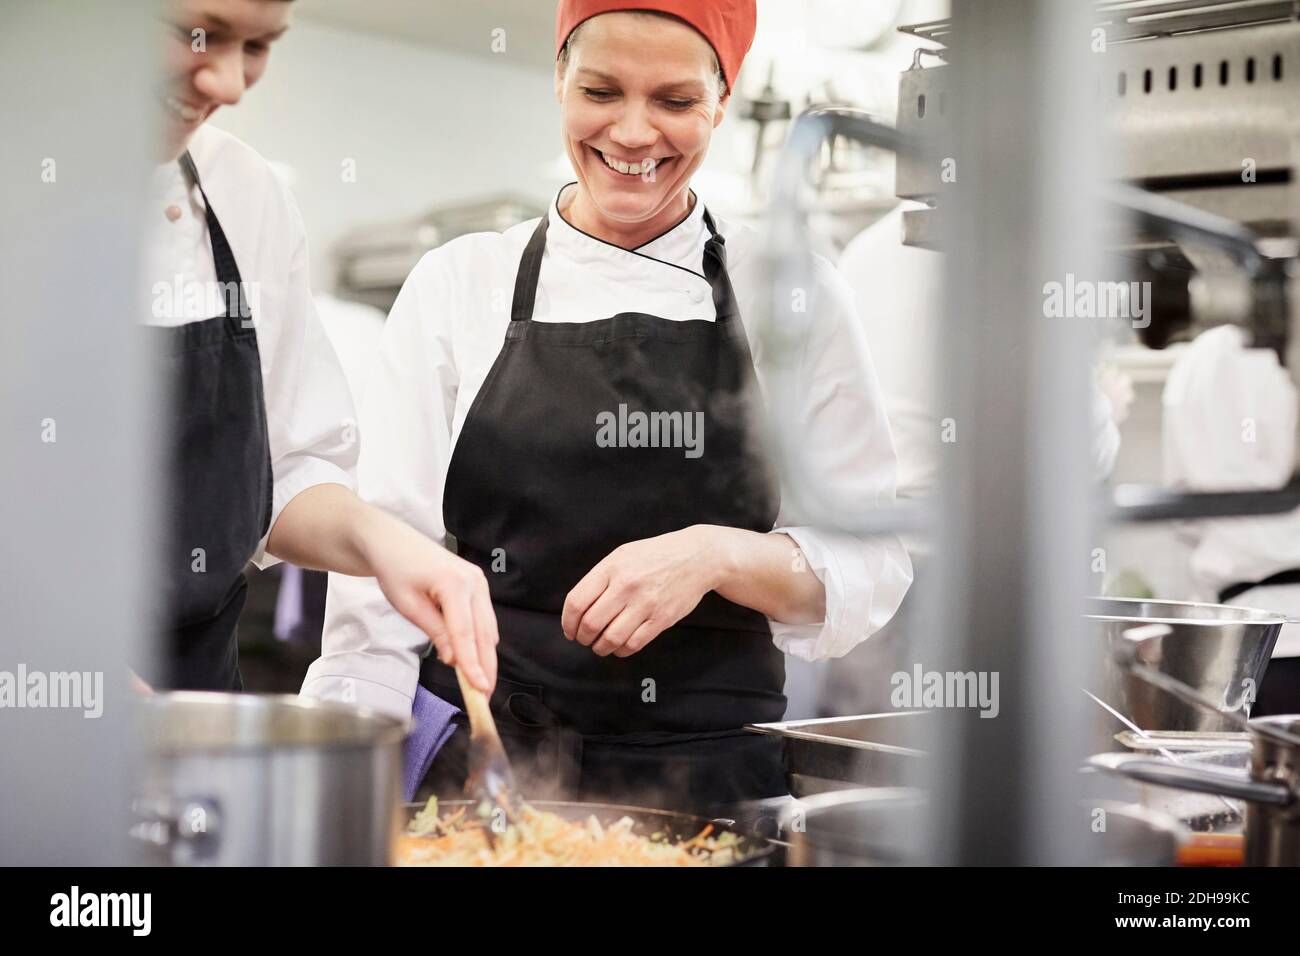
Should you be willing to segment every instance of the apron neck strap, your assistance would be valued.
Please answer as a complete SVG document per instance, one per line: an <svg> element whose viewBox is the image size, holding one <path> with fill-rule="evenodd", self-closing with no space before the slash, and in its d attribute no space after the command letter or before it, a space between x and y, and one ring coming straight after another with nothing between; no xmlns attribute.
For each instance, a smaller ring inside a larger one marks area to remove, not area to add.
<svg viewBox="0 0 1300 956"><path fill-rule="evenodd" d="M711 239L716 238L721 242L726 242L718 232L713 218L707 207L703 211L703 221L709 233Z"/></svg>
<svg viewBox="0 0 1300 956"><path fill-rule="evenodd" d="M218 280L226 290L238 290L239 301L238 305L246 309L246 304L243 300L242 280L235 258L223 229L202 186L197 168L188 149L180 158L179 162L183 171L189 179L199 190L205 205L205 218L211 241L214 263ZM228 293L225 297L229 308L231 297ZM229 310L227 314L235 314Z"/></svg>
<svg viewBox="0 0 1300 956"><path fill-rule="evenodd" d="M711 287L717 322L721 323L730 321L738 315L738 307L735 294L726 266L725 238L717 229L711 214L706 208L702 217L710 235L705 245L703 260L704 274Z"/></svg>
<svg viewBox="0 0 1300 956"><path fill-rule="evenodd" d="M532 320L550 216L549 210L539 221L522 254L517 274L511 309L511 321L525 322ZM712 290L717 322L725 322L734 318L738 313L735 295L726 268L725 239L717 229L712 216L706 207L703 213L703 221L710 234L705 246L703 259L704 275Z"/></svg>
<svg viewBox="0 0 1300 956"><path fill-rule="evenodd" d="M549 217L549 210L540 220L523 252L517 274L511 312L511 321L530 321L533 314L537 289L545 246Z"/></svg>

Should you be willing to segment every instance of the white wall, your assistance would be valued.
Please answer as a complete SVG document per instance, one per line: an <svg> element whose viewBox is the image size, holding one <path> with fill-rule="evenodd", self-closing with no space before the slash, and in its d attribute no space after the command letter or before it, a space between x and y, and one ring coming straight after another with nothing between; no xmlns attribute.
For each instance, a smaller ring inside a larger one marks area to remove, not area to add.
<svg viewBox="0 0 1300 956"><path fill-rule="evenodd" d="M417 215L433 206L509 191L547 200L564 180L555 162L560 155L559 115L549 73L402 42L298 19L274 49L267 74L239 105L216 113L213 123L246 141L268 159L289 164L297 175L293 187L306 223L316 289L333 289L330 246L351 227ZM341 170L346 159L355 160L356 182L344 182Z"/></svg>

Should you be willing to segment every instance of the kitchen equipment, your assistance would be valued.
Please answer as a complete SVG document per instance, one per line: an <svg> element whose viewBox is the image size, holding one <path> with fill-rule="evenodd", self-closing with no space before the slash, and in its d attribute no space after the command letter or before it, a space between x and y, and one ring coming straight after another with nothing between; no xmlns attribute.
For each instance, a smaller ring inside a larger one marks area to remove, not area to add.
<svg viewBox="0 0 1300 956"><path fill-rule="evenodd" d="M140 700L140 719L149 757L134 806L139 819L131 831L144 848L145 862L155 865L387 865L400 821L401 744L406 730L400 721L352 705L277 695L177 692L148 695Z"/></svg>
<svg viewBox="0 0 1300 956"><path fill-rule="evenodd" d="M1152 750L1174 763L1185 759L1163 745L1148 732L1143 730L1117 711L1102 702L1089 692L1085 692L1089 698L1096 702L1106 711L1130 729L1126 734L1141 740ZM1221 796L1217 799L1233 819L1241 819L1242 813L1239 807ZM1124 734L1118 734L1114 737L1118 743ZM1164 732L1163 736L1167 739L1172 732ZM1217 739L1225 734L1211 735ZM1183 739L1189 735L1183 735ZM1215 813L1221 812L1216 809Z"/></svg>
<svg viewBox="0 0 1300 956"><path fill-rule="evenodd" d="M1262 250L1266 242L1277 250L1277 261L1257 260L1262 269L1226 270L1197 252L1198 241L1181 229L1150 228L1157 223L1142 213L1120 228L1111 243L1146 281L1182 283L1182 296L1163 300L1140 337L1158 348L1173 337L1190 337L1228 319L1249 328L1255 346L1277 348L1294 377L1300 355L1300 337L1293 333L1300 318L1291 270L1300 229L1299 125L1294 108L1300 77L1300 7L1290 0L1094 0L1092 17L1095 67L1076 78L1093 86L1105 122L1114 177L1158 203L1174 203L1184 223L1216 219ZM938 207L912 211L905 224L909 243L933 246L946 198L941 166L931 156L952 156L952 117L962 101L952 67L906 70L900 79L898 123L900 134L931 137L933 152L899 155L896 192ZM961 55L964 39L948 19L899 27L902 31ZM1262 506L1266 500L1259 492L1255 498L1223 503L1229 508ZM946 99L950 106L948 120L930 105ZM1295 488L1289 488L1287 508L1295 508Z"/></svg>
<svg viewBox="0 0 1300 956"><path fill-rule="evenodd" d="M1179 754L1230 754L1240 751L1250 752L1251 741L1248 733L1233 732L1198 734L1183 732L1157 732L1138 735L1128 730L1116 736L1116 741L1131 751L1161 751Z"/></svg>
<svg viewBox="0 0 1300 956"><path fill-rule="evenodd" d="M1087 603L1087 615L1106 651L1098 697L1144 730L1204 733L1238 730L1231 717L1247 714L1286 617L1268 612L1222 605L1134 599L1092 598ZM1116 649L1130 642L1123 634L1138 625L1161 625L1169 630L1162 640L1158 669L1165 676L1215 702L1215 710L1207 711L1133 674L1116 657Z"/></svg>
<svg viewBox="0 0 1300 956"><path fill-rule="evenodd" d="M1128 753L1114 756L1120 760L1152 759L1163 762L1230 773L1242 779L1248 778L1251 755L1251 739L1246 733L1229 733L1198 735L1171 732L1140 736L1126 732L1116 736L1116 741L1127 749ZM1125 787L1116 794L1127 800L1136 799L1140 805L1172 815L1195 833L1241 834L1245 819L1245 806L1243 802L1218 795L1144 784L1111 774L1111 780Z"/></svg>
<svg viewBox="0 0 1300 956"><path fill-rule="evenodd" d="M1105 812L1105 830L1096 833L1099 843L1100 854L1093 864L1104 866L1173 866L1177 861L1179 848L1190 835L1184 825L1172 815L1134 804L1109 801L1103 801L1094 806L1083 804L1081 808L1090 814L1099 809Z"/></svg>
<svg viewBox="0 0 1300 956"><path fill-rule="evenodd" d="M901 711L888 713L747 725L748 730L782 737L784 744L784 759L790 792L797 797L850 788L899 786L906 783L917 759L925 756L923 752L907 745L915 736L915 721L926 714L922 711Z"/></svg>
<svg viewBox="0 0 1300 956"><path fill-rule="evenodd" d="M544 214L547 204L513 194L502 194L460 204L436 207L417 217L359 227L351 231L335 246L333 253L337 269L337 286L340 297L369 304L388 313L402 284L424 253L462 235L484 231L501 232L516 224Z"/></svg>
<svg viewBox="0 0 1300 956"><path fill-rule="evenodd" d="M538 810L557 814L567 820L581 822L594 815L602 825L612 825L625 816L635 820L635 832L644 835L662 832L672 840L684 840L695 836L711 823L714 833L733 832L739 837L737 866L767 866L777 861L777 853L785 844L749 832L731 819L707 818L679 812L612 804L565 801L530 800L528 804ZM471 800L440 800L438 804L439 812L452 812L463 806L469 813L473 808ZM426 804L410 803L404 807L405 826L409 824Z"/></svg>
<svg viewBox="0 0 1300 956"><path fill-rule="evenodd" d="M473 800L475 814L491 818L488 822L488 839L493 842L508 824L517 822L522 807L511 766L502 744L485 694L471 685L457 666L456 674L471 726L465 793Z"/></svg>
<svg viewBox="0 0 1300 956"><path fill-rule="evenodd" d="M1300 866L1300 784L1296 773L1300 751L1261 733L1256 738L1248 778L1228 773L1122 754L1102 754L1094 756L1090 762L1098 768L1147 784L1236 798L1246 802L1245 847L1245 864L1255 866ZM1300 716L1259 718L1251 722L1253 730L1268 722L1300 733Z"/></svg>
<svg viewBox="0 0 1300 956"><path fill-rule="evenodd" d="M1089 758L1088 769L1104 771L1116 786L1099 789L1095 795L1136 803L1141 806L1177 818L1191 833L1241 834L1244 830L1246 803L1219 795L1148 783L1126 775L1120 768L1129 763L1154 762L1169 766L1179 766L1229 775L1243 781L1249 778L1250 753L1237 750L1180 755L1177 760L1149 753L1102 753Z"/></svg>
<svg viewBox="0 0 1300 956"><path fill-rule="evenodd" d="M1246 728L1254 741L1248 780L1221 772L1145 759L1116 760L1105 754L1093 758L1093 765L1143 782L1238 798L1247 802L1245 834L1245 864L1250 865L1300 865L1300 715L1276 716L1247 721L1237 712L1219 709L1217 703L1169 676L1161 665L1172 635L1166 628L1136 627L1122 633L1114 649L1116 662L1130 673L1206 711L1217 712L1233 724Z"/></svg>
<svg viewBox="0 0 1300 956"><path fill-rule="evenodd" d="M876 787L825 792L800 800L783 826L790 843L786 859L787 865L796 867L909 865L920 862L926 800L923 791L902 787Z"/></svg>
<svg viewBox="0 0 1300 956"><path fill-rule="evenodd" d="M926 824L926 799L922 791L906 788L867 788L819 794L802 801L785 823L790 843L786 861L792 866L887 866L916 864L923 850L922 829ZM1101 865L1148 866L1173 865L1186 831L1174 817L1132 804L1105 801L1080 806L1080 826L1088 826L1096 839L1097 858L1090 861ZM1098 808L1105 811L1103 831L1092 829Z"/></svg>

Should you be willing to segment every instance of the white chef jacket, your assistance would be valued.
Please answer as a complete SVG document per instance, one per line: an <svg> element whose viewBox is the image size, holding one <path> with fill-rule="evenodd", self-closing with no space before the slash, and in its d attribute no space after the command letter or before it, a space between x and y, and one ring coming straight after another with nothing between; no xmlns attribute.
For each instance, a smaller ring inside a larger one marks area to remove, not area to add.
<svg viewBox="0 0 1300 956"><path fill-rule="evenodd" d="M295 202L260 155L234 136L206 124L193 135L189 150L236 260L252 308L261 365L274 484L271 527L286 504L309 487L330 482L354 488L358 446L354 410L340 364L318 320L310 291L305 230ZM211 300L217 278L201 195L185 178L177 161L159 166L152 175L145 254L145 280L149 306L146 325L176 326L218 315L222 304ZM279 560L266 553L264 537L253 560L261 569Z"/></svg>
<svg viewBox="0 0 1300 956"><path fill-rule="evenodd" d="M1293 472L1296 452L1297 396L1294 384L1271 350L1246 347L1244 331L1226 324L1203 332L1180 355L1171 368L1162 399L1165 480L1172 487L1193 491L1269 489L1284 486ZM1230 585L1257 581L1300 566L1300 509L1280 515L1205 520L1190 526L1198 540L1191 556L1191 572L1200 600L1216 601L1218 593ZM1300 586L1285 585L1245 592L1229 603L1293 615L1300 614ZM1273 656L1300 657L1300 625L1287 625L1283 627Z"/></svg>
<svg viewBox="0 0 1300 956"><path fill-rule="evenodd" d="M503 345L519 261L537 219L502 232L463 236L425 255L407 279L393 307L361 409L362 451L358 474L362 497L397 515L438 542L445 542L442 497L448 464L472 402ZM812 469L844 495L886 506L895 498L896 458L878 380L846 286L829 262L816 262L815 314L800 359L799 419L806 422L804 452ZM701 270L707 236L701 199L685 221L633 252L599 240L569 225L559 213L559 196L552 206L533 320L583 323L630 310L674 320L716 319L710 287ZM912 580L911 561L897 537L865 538L829 529L806 527L783 503L775 530L791 536L826 589L826 618L808 626L770 622L774 641L781 650L809 660L842 656L885 624L894 614ZM353 700L402 717L409 714L427 637L391 608L373 580L331 575L321 657L310 667L301 692L307 696ZM757 233L714 217L725 240L728 268L742 316L754 314L764 288ZM766 393L768 357L751 324L745 325L760 391Z"/></svg>

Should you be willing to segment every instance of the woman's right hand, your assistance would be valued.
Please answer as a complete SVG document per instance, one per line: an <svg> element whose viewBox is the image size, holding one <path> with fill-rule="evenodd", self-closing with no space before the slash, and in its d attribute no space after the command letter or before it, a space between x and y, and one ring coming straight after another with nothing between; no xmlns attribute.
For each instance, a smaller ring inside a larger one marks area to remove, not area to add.
<svg viewBox="0 0 1300 956"><path fill-rule="evenodd" d="M301 566L361 577L374 576L390 605L427 634L443 663L460 668L472 685L488 694L495 685L497 628L486 577L478 567L458 557L397 518L361 500L350 489L335 483L322 483L302 491L285 506L270 533L267 549L271 554Z"/></svg>
<svg viewBox="0 0 1300 956"><path fill-rule="evenodd" d="M490 695L497 676L496 647L500 639L487 581L483 571L393 517L378 511L378 519L369 523L366 548L372 571L384 595L397 611L426 633L443 663L460 669L473 686Z"/></svg>

